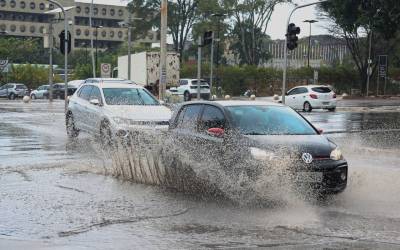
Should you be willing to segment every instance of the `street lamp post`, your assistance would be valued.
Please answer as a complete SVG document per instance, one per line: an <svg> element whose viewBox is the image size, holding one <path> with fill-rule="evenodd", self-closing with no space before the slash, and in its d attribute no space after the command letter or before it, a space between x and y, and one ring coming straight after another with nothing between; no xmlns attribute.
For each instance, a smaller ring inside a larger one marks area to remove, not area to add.
<svg viewBox="0 0 400 250"><path fill-rule="evenodd" d="M308 57L308 61L307 64L309 69L310 65L310 57L311 41L311 32L312 24L318 22L317 20L306 20L302 22L305 22L309 23L309 28L310 26L309 31L310 32L309 35L308 50L307 54L308 52L307 59Z"/></svg>
<svg viewBox="0 0 400 250"><path fill-rule="evenodd" d="M128 69L128 80L131 80L131 56L132 38L132 30L133 26L132 21L135 20L143 20L143 18L132 18L130 13L130 15L128 21L128 23L123 21L118 23L121 27L127 27L128 31Z"/></svg>
<svg viewBox="0 0 400 250"><path fill-rule="evenodd" d="M226 14L220 13L216 13L211 15L214 17L216 17L218 18L217 29L217 38L215 39L217 42L217 49L216 54L217 52L216 65L216 71L215 78L217 85L217 90L220 86L220 80L218 76L219 70L219 60L220 40L220 32L221 18L226 16ZM213 38L215 37L213 34ZM211 45L214 46L214 44ZM217 93L218 95L218 90ZM213 58L212 60L214 60ZM214 42L214 39L213 40Z"/></svg>
<svg viewBox="0 0 400 250"><path fill-rule="evenodd" d="M94 26L96 35L95 36L95 71L97 70L98 66L98 29L103 28L103 26Z"/></svg>

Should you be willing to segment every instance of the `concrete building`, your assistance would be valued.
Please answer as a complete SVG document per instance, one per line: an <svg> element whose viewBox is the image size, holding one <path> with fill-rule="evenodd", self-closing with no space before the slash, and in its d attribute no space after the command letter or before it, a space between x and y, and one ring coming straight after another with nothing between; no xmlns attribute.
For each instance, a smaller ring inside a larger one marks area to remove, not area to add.
<svg viewBox="0 0 400 250"><path fill-rule="evenodd" d="M75 8L68 11L69 27L72 37L72 49L79 48L90 48L90 34L93 33L93 38L99 49L111 48L118 45L127 40L127 28L120 27L118 22L127 21L129 14L125 6L95 4L93 8L92 29L89 24L90 3L82 2L71 0L60 0L59 2L64 6L75 6ZM44 0L0 0L0 31L7 31L7 36L24 37L45 37L49 29L49 24L52 19L59 19L59 14L45 14L45 12L56 8L54 5ZM159 41L157 32L149 31L146 38L135 42L150 44L155 43ZM63 29L63 21L55 20L53 27L53 35L58 41L58 35ZM95 27L101 27L96 29Z"/></svg>

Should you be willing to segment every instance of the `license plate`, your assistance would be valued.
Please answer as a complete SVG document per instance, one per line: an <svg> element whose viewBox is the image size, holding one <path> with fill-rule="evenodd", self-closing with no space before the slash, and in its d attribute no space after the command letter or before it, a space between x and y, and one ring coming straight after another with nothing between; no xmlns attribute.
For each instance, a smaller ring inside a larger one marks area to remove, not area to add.
<svg viewBox="0 0 400 250"><path fill-rule="evenodd" d="M323 178L323 173L321 172L298 172L296 176L296 182L301 182L314 183L318 183L322 182Z"/></svg>
<svg viewBox="0 0 400 250"><path fill-rule="evenodd" d="M323 105L329 105L331 103L327 102L322 102Z"/></svg>

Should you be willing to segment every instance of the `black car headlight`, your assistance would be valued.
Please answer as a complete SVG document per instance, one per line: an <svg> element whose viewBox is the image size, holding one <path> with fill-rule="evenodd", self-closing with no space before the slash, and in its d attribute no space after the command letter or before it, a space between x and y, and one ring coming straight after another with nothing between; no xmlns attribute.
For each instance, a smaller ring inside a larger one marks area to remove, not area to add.
<svg viewBox="0 0 400 250"><path fill-rule="evenodd" d="M330 155L330 159L338 161L336 160L342 160L343 158L343 156L341 150L339 148L335 148L331 153Z"/></svg>

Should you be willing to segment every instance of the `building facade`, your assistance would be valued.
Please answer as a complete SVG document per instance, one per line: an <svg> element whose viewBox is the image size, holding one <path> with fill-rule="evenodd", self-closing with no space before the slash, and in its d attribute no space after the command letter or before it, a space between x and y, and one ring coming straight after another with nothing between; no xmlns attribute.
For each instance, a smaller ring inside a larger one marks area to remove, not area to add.
<svg viewBox="0 0 400 250"><path fill-rule="evenodd" d="M94 4L92 22L92 29L89 24L90 4L88 3L71 0L61 0L60 3L65 7L74 6L75 8L67 11L67 17L69 21L69 30L72 36L72 49L79 48L90 48L91 33L95 44L100 49L112 48L127 40L127 28L119 25L121 21L128 21L129 14L125 6ZM44 0L0 0L0 31L7 31L6 36L25 37L38 37L42 38L48 35L50 22L53 22L53 36L57 40L60 33L64 28L64 21L59 19L64 17L58 13L47 14L44 12L58 8ZM149 44L159 42L157 32L149 31L147 37L136 42Z"/></svg>

